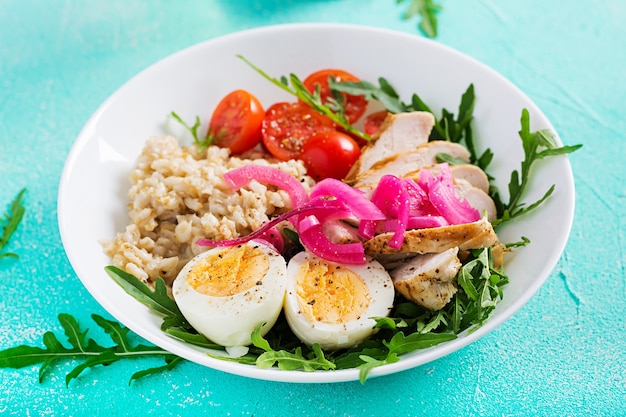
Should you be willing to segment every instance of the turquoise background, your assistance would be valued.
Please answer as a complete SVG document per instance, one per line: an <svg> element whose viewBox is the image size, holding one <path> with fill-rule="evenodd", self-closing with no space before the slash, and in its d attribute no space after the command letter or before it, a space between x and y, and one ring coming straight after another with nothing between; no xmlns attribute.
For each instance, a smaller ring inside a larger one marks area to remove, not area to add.
<svg viewBox="0 0 626 417"><path fill-rule="evenodd" d="M514 317L474 344L426 365L394 375L351 383L299 385L251 380L185 362L174 369L127 385L135 371L160 364L161 360L131 360L89 370L65 388L65 375L75 363L61 363L38 382L38 367L0 370L0 415L60 416L111 415L330 416L532 416L626 416L626 270L625 199L626 0L537 0L437 0L444 8L439 15L440 33L436 41L467 53L502 73L531 97L549 118L566 144L584 143L584 148L570 156L577 188L575 219L571 236L561 260L541 290ZM288 22L344 22L387 28L420 36L416 20L401 19L408 2L399 5L393 0L242 0L166 1L0 0L0 213L22 187L27 187L27 212L8 249L21 255L18 260L0 260L0 350L25 343L40 346L44 331L63 333L56 316L63 312L73 314L94 338L108 343L89 316L94 313L109 317L82 286L66 258L57 227L56 199L61 171L73 141L88 118L109 95L142 69L176 51L199 42L244 29ZM376 59L376 51L364 51Z"/></svg>

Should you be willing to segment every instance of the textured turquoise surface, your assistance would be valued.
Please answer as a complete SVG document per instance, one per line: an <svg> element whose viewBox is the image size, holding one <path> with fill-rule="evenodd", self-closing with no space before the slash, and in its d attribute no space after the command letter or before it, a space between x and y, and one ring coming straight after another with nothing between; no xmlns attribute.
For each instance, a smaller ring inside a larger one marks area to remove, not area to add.
<svg viewBox="0 0 626 417"><path fill-rule="evenodd" d="M215 371L187 362L170 371L128 385L129 376L138 370L160 364L159 360L134 360L88 370L66 388L65 375L72 363L66 363L48 372L39 384L37 368L0 369L0 415L158 415L287 416L433 416L626 415L626 297L625 236L626 120L623 103L626 99L626 2L621 0L485 0L441 1L439 42L471 55L502 73L530 96L548 116L566 144L584 143L584 148L570 157L577 186L576 214L571 237L561 261L537 295L511 319L472 345L422 367L361 383L298 385L252 380ZM63 332L56 318L62 311L76 316L94 338L107 342L89 318L92 313L110 317L84 289L65 256L57 228L56 205L59 178L69 149L84 123L101 102L138 71L177 50L220 35L258 26L291 22L345 22L388 28L421 36L414 21L400 19L406 3L398 6L394 0L247 0L161 1L1 0L0 13L0 212L22 187L28 187L26 215L9 248L20 255L19 260L0 260L0 350L24 343L40 345L44 331Z"/></svg>

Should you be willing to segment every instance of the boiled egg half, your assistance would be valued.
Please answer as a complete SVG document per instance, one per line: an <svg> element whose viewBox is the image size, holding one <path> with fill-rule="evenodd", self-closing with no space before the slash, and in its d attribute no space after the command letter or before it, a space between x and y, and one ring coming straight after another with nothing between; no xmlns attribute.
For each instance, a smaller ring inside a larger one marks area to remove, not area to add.
<svg viewBox="0 0 626 417"><path fill-rule="evenodd" d="M251 344L251 334L261 323L265 323L261 330L261 335L265 335L275 323L281 311L285 293L286 262L282 256L265 245L251 241L237 246L212 248L198 255L188 262L178 275L172 286L173 296L183 315L194 328L213 342L226 347L246 346Z"/></svg>
<svg viewBox="0 0 626 417"><path fill-rule="evenodd" d="M374 334L375 321L371 317L383 317L388 315L393 305L394 297L394 285L388 273L377 261L371 259L364 265L347 265L332 263L305 251L298 254L290 260L287 269L287 290L284 307L285 316L292 331L304 343L310 346L317 342L325 351L355 346Z"/></svg>

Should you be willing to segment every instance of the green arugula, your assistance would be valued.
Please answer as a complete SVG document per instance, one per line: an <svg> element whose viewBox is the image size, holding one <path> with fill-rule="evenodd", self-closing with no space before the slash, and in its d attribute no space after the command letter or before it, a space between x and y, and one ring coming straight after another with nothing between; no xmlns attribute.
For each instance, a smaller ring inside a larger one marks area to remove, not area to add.
<svg viewBox="0 0 626 417"><path fill-rule="evenodd" d="M458 116L443 107L441 118L435 118L435 123L428 140L445 140L457 143L463 142L470 153L470 161L485 169L494 156L488 148L482 155L478 155L473 140L471 125L476 100L474 87L471 83L462 95L458 110ZM409 103L403 102L394 87L385 78L379 77L377 85L369 81L349 82L337 82L332 79L329 80L329 86L331 90L352 95L362 95L368 100L377 100L389 113L396 113L416 111L424 111L435 115L434 111L428 106L418 94L413 94Z"/></svg>
<svg viewBox="0 0 626 417"><path fill-rule="evenodd" d="M259 355L255 362L256 365L261 368L271 368L276 364L279 369L286 370L294 370L301 369L305 371L324 370L329 370L337 368L335 364L327 360L319 344L314 344L306 358L302 353L302 347L296 347L294 352L283 350L276 351L270 346L269 342L260 335L261 324L253 331L251 339L254 346L263 350L263 353Z"/></svg>
<svg viewBox="0 0 626 417"><path fill-rule="evenodd" d="M539 200L527 206L521 200L524 194L529 181L531 166L536 162L547 157L568 154L573 152L582 147L582 144L558 147L556 143L554 134L548 130L542 130L531 132L530 127L530 117L527 109L523 109L521 119L521 129L519 133L522 143L524 154L524 158L521 164L520 171L514 170L511 174L510 181L508 185L509 197L508 203L502 203L497 191L494 194L494 201L496 201L498 210L498 219L493 222L494 227L500 225L524 214L536 208L542 203L553 193L555 186L552 185Z"/></svg>
<svg viewBox="0 0 626 417"><path fill-rule="evenodd" d="M223 347L210 341L205 337L197 333L184 317L174 300L168 294L166 284L162 278L158 278L154 285L154 290L131 274L115 266L107 266L104 271L130 295L146 306L152 311L160 315L163 319L161 326L161 330L180 340L190 344L207 348L214 349L223 350Z"/></svg>
<svg viewBox="0 0 626 417"><path fill-rule="evenodd" d="M282 76L278 79L269 75L241 55L236 55L264 78L288 93L293 95L316 111L324 115L348 132L364 140L370 140L369 135L357 129L349 123L345 113L341 96L337 94L333 94L334 98L329 98L328 103L324 103L320 96L320 90L316 89L313 93L309 92L302 82L295 74L291 73L288 77ZM331 76L328 80L332 80Z"/></svg>
<svg viewBox="0 0 626 417"><path fill-rule="evenodd" d="M25 208L23 204L23 198L26 192L26 188L22 188L11 202L8 209L0 219L0 226L2 227L2 231L0 235L0 259L5 258L18 258L18 254L11 252L2 252L13 234L17 229L25 213Z"/></svg>
<svg viewBox="0 0 626 417"><path fill-rule="evenodd" d="M412 0L403 16L405 20L417 15L420 15L421 19L419 27L423 34L430 38L435 38L437 35L438 25L437 14L443 7L432 0ZM397 4L403 3L405 0L397 0Z"/></svg>
<svg viewBox="0 0 626 417"><path fill-rule="evenodd" d="M225 131L221 131L218 133L214 132L210 126L206 135L201 138L198 130L201 126L201 122L199 116L196 116L195 119L194 124L191 126L184 121L182 119L176 112L173 111L169 114L184 127L192 136L194 140L194 145L198 146L198 154L202 153L210 146L219 139L227 133Z"/></svg>
<svg viewBox="0 0 626 417"><path fill-rule="evenodd" d="M43 336L43 341L45 348L34 346L23 345L0 351L0 368L21 368L34 365L41 364L39 371L39 382L43 381L46 372L54 362L61 360L83 360L66 375L66 386L84 371L99 365L109 365L122 359L145 357L162 357L165 361L165 365L136 372L130 377L129 384L133 381L166 370L170 370L183 359L157 347L139 344L135 345L131 344L128 338L130 330L113 321L108 320L96 314L91 316L98 326L103 329L116 345L105 347L87 337L87 331L83 331L74 317L68 314L59 314L58 319L65 332L65 336L71 347L63 345L54 333L46 332Z"/></svg>
<svg viewBox="0 0 626 417"><path fill-rule="evenodd" d="M521 201L529 181L531 166L537 161L548 157L572 153L583 146L579 145L558 147L553 133L546 129L530 132L530 117L527 109L522 109L520 134L524 155L520 171L512 170L508 187L509 199L507 203L503 202L498 189L492 185L489 192L496 205L498 218L491 223L495 227L527 213L542 204L554 192L554 186L550 187L540 199L529 205ZM443 107L441 117L435 121L429 140L445 140L457 143L463 143L470 153L470 163L475 164L488 174L489 179L494 179L488 172L488 167L495 156L489 147L479 155L474 141L471 124L476 100L473 83L470 85L462 95L458 110L457 116ZM413 94L410 103L402 102L397 92L386 79L381 77L378 86L368 81L352 82L334 82L331 78L329 85L331 89L349 94L365 96L369 100L376 99L391 113L415 111L425 111L435 115L432 109L417 94ZM446 154L437 154L438 162L447 162L451 164L465 163Z"/></svg>
<svg viewBox="0 0 626 417"><path fill-rule="evenodd" d="M261 324L253 331L251 348L246 355L236 358L214 354L208 354L217 359L266 368L275 366L283 370L301 370L306 371L346 369L358 368L361 382L365 381L371 370L383 365L398 361L400 355L429 347L455 339L459 333L480 327L487 319L502 295L501 287L509 281L507 277L493 268L492 251L488 248L471 252L460 273L463 277L459 283L460 287L454 302L449 303L444 310L432 312L406 300L399 296L389 317L374 318L378 331L373 337L356 347L329 352L323 352L319 345L304 346L291 331L283 314L264 338L260 334ZM161 279L157 280L154 290L130 274L116 267L108 266L106 272L131 295L164 318L160 329L182 341L215 350L225 350L220 346L215 344L196 332L186 321L172 300L168 298L165 286Z"/></svg>
<svg viewBox="0 0 626 417"><path fill-rule="evenodd" d="M253 331L250 351L242 357L236 358L206 353L215 358L264 368L275 367L283 370L328 371L340 369L358 369L360 382L364 383L371 371L380 366L398 361L401 355L453 340L464 331L473 331L483 324L502 297L502 288L509 280L501 271L494 269L490 248L472 251L459 272L459 289L453 300L442 310L434 312L425 309L398 296L394 308L388 317L374 318L378 331L372 338L353 348L329 352L324 352L317 343L311 347L303 345L291 331L283 314L264 338L260 334L261 324ZM115 346L104 347L89 339L72 316L60 313L59 318L71 347L64 346L53 333L47 332L43 338L45 348L24 345L0 351L0 367L20 368L41 363L39 377L42 382L46 370L58 359L85 360L66 375L66 385L85 370L100 365L108 365L121 359L158 356L165 358L165 365L140 371L131 376L129 383L134 380L173 368L182 359L157 347L145 345L132 345L128 339L129 330L118 323L92 314L93 320L115 341ZM213 350L226 350L196 332L187 322L173 300L168 296L164 281L158 278L153 289L132 275L114 266L106 266L106 271L124 290L163 319L161 330L183 342Z"/></svg>

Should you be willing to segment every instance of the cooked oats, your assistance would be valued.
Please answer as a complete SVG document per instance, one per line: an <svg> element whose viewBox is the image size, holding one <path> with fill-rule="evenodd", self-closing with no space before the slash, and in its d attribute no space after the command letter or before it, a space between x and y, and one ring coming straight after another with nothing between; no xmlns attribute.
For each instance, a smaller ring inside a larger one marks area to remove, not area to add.
<svg viewBox="0 0 626 417"><path fill-rule="evenodd" d="M300 161L274 162L261 158L230 157L227 148L209 147L204 154L199 154L196 148L180 146L177 139L171 136L151 138L147 141L134 169L130 174L131 187L128 193L130 220L124 231L118 232L114 239L103 242L105 253L111 257L113 265L123 269L149 284L162 276L169 286L183 266L194 256L208 248L194 244L199 238L224 240L248 234L276 215L291 208L289 196L285 191L253 181L248 186L233 192L224 181L221 176L230 170L249 164L273 166L299 179L308 191L313 184L313 180L306 175L306 170Z"/></svg>

